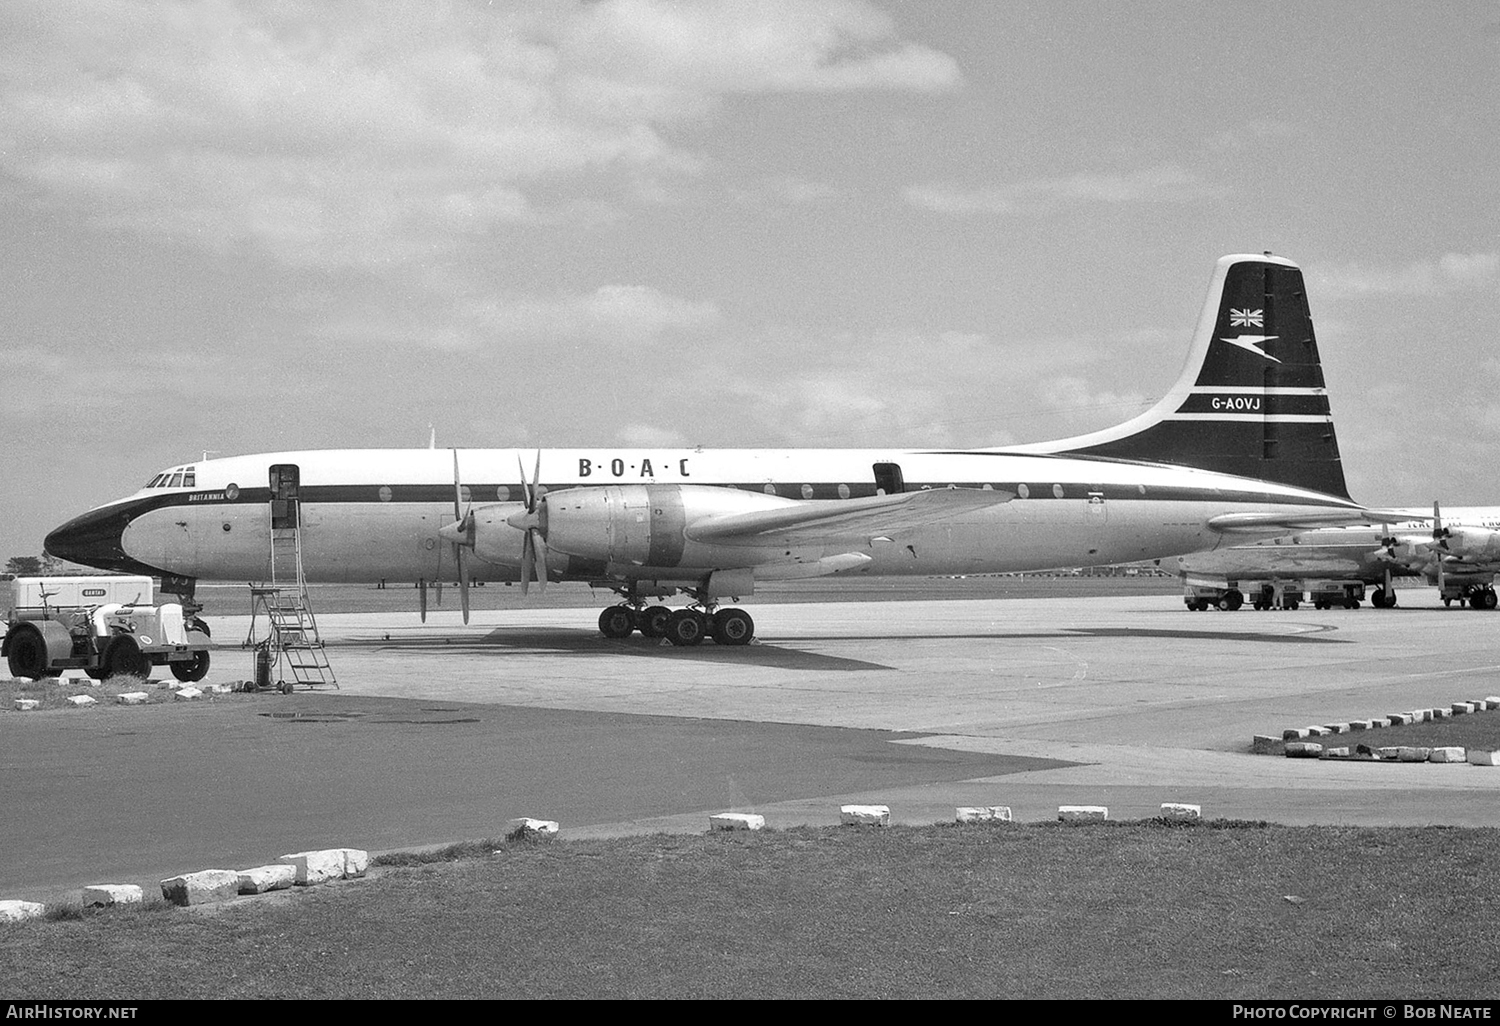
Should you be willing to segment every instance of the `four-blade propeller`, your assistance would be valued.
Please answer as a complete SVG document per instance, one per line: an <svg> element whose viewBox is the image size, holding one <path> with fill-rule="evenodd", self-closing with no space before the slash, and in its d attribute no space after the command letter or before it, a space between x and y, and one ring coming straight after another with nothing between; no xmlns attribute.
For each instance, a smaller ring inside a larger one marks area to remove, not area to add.
<svg viewBox="0 0 1500 1026"><path fill-rule="evenodd" d="M524 467L518 454L518 469L520 470L526 508L506 519L509 525L524 532L522 552L521 582L523 596L527 592L533 573L541 591L545 592L548 574L546 560L545 523L545 508L542 504L543 489L540 484L540 471L541 453L538 449L535 469L530 482L527 482Z"/></svg>

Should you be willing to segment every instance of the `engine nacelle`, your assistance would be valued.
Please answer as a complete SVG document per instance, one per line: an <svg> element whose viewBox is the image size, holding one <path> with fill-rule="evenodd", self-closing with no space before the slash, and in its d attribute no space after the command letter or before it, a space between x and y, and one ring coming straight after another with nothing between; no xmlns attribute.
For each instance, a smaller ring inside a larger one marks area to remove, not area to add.
<svg viewBox="0 0 1500 1026"><path fill-rule="evenodd" d="M1462 559L1477 561L1495 560L1500 557L1500 532L1484 528L1463 528L1450 528L1447 533L1445 552Z"/></svg>
<svg viewBox="0 0 1500 1026"><path fill-rule="evenodd" d="M703 546L689 540L684 533L687 525L708 516L781 508L798 504L795 500L725 487L649 484L566 489L545 494L540 507L542 530L548 549L585 559L626 566L675 567L679 566L710 567L722 562L722 546ZM739 550L730 562L738 564L760 562L753 545L749 551ZM769 545L765 557L771 556Z"/></svg>
<svg viewBox="0 0 1500 1026"><path fill-rule="evenodd" d="M521 565L524 536L525 532L510 525L507 519L526 508L523 503L501 503L476 507L472 512L474 519L474 532L473 541L475 555L484 561L503 566L517 567Z"/></svg>

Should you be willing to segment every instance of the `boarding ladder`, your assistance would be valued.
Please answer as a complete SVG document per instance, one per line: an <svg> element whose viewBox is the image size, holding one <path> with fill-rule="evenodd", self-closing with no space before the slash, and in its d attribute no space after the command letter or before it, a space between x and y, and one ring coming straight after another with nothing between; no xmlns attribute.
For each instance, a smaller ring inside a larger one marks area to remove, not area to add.
<svg viewBox="0 0 1500 1026"><path fill-rule="evenodd" d="M296 499L285 500L273 499L270 505L271 522L268 579L264 584L251 584L251 622L246 647L266 646L271 665L271 678L287 692L296 684L311 688L338 684L328 659L310 603L302 561L300 512ZM268 621L265 639L256 640L257 621L263 611Z"/></svg>

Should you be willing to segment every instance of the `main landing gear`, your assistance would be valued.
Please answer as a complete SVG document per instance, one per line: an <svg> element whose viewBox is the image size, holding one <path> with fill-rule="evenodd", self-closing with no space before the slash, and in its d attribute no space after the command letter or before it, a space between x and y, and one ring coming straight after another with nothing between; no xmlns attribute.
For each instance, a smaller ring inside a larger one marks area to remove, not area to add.
<svg viewBox="0 0 1500 1026"><path fill-rule="evenodd" d="M754 622L749 614L738 608L714 609L712 605L701 608L670 609L664 605L646 606L638 602L615 605L604 610L599 617L599 629L606 638L624 639L637 630L646 638L665 638L676 646L689 647L699 645L709 636L720 645L736 646L748 644L754 638Z"/></svg>

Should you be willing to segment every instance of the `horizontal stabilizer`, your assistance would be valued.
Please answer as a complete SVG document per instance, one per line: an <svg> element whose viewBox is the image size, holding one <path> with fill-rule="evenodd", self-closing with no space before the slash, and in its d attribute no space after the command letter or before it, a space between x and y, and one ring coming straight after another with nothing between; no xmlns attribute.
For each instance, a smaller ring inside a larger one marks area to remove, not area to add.
<svg viewBox="0 0 1500 1026"><path fill-rule="evenodd" d="M801 542L824 538L893 532L926 526L938 521L1010 501L1015 493L1002 490L943 488L844 500L807 500L783 507L709 516L686 526L685 534L694 541L728 543L774 535Z"/></svg>

